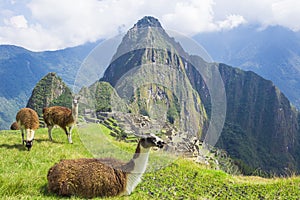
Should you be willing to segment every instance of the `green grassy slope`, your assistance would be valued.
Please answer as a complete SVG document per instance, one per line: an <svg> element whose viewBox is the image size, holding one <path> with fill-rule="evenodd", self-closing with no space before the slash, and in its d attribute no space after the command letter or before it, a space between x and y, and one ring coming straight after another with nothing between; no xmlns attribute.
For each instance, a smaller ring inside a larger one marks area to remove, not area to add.
<svg viewBox="0 0 300 200"><path fill-rule="evenodd" d="M125 151L130 155L135 149L135 144L113 141L113 138L109 136L109 130L99 125L81 127L73 135L73 140L74 144L68 144L66 136L61 129L54 129L53 134L54 142L48 141L47 129L40 129L36 132L34 145L29 153L21 144L21 135L19 131L0 131L0 199L58 199L59 197L48 193L46 176L49 168L55 163L62 159L69 158L91 157L94 152L86 149L83 143L91 149L87 142L91 141L95 141L93 134L98 133L96 142L100 141L97 148L91 147L95 150L99 149L97 155L109 155L102 152L113 152L112 146L116 147ZM300 177L266 179L255 177L232 176L220 171L212 170L182 158L179 158L169 163L159 170L152 170L144 174L143 180L138 186L131 196L112 198L113 199L297 199L300 195ZM150 162L158 162L165 159L155 159ZM111 146L104 144L105 140L110 142ZM157 154L153 153L151 157L159 157Z"/></svg>

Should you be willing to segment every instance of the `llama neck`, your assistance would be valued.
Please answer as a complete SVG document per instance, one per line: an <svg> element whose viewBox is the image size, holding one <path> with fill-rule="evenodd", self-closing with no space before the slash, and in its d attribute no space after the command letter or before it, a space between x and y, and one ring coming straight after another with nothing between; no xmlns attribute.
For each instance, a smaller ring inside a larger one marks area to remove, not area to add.
<svg viewBox="0 0 300 200"><path fill-rule="evenodd" d="M72 107L72 115L76 123L78 116L78 104L74 104L73 102Z"/></svg>
<svg viewBox="0 0 300 200"><path fill-rule="evenodd" d="M32 141L34 139L34 135L35 131L32 129L26 129L26 140L28 141Z"/></svg>
<svg viewBox="0 0 300 200"><path fill-rule="evenodd" d="M146 168L148 161L149 156L150 148L143 148L139 143L138 146L132 160L129 163L127 163L131 165L131 169L128 171L126 187L126 193L129 195L135 188L141 180L141 178L146 169Z"/></svg>

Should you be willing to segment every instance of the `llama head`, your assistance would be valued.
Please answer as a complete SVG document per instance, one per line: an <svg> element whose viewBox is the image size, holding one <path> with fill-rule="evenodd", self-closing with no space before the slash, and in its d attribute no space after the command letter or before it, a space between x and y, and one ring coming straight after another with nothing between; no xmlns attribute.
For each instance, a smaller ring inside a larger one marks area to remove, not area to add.
<svg viewBox="0 0 300 200"><path fill-rule="evenodd" d="M29 152L33 144L33 140L29 141L25 141L25 145L28 150Z"/></svg>
<svg viewBox="0 0 300 200"><path fill-rule="evenodd" d="M79 102L80 96L76 96L78 97L74 96L73 99L72 104L73 102L73 105L77 106Z"/></svg>
<svg viewBox="0 0 300 200"><path fill-rule="evenodd" d="M165 142L160 138L153 134L149 134L151 135L142 136L141 141L140 139L140 144L141 144L143 148L147 148L154 147L163 148L163 147L165 144Z"/></svg>

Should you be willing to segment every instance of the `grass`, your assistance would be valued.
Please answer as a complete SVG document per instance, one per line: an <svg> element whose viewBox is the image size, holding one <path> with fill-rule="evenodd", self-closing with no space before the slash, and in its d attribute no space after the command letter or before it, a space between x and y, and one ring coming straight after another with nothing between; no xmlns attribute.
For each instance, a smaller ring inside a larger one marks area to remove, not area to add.
<svg viewBox="0 0 300 200"><path fill-rule="evenodd" d="M62 130L58 129L53 130L54 143L49 141L46 129L38 129L35 134L35 140L31 151L28 151L21 143L21 135L19 131L1 131L0 138L0 161L1 159L0 168L0 195L1 199L43 199L48 197L49 195L46 189L46 185L47 181L46 176L50 167L62 159L84 157L92 157L86 149L79 141L78 134L74 134L74 144L68 144L66 135L64 134Z"/></svg>
<svg viewBox="0 0 300 200"><path fill-rule="evenodd" d="M53 130L53 142L49 141L46 128L37 130L34 143L31 151L27 151L25 147L21 145L21 135L19 131L0 131L0 199L58 199L59 197L47 191L47 173L50 167L60 160L84 157L116 157L120 159L126 160L130 159L135 148L135 144L115 141L109 134L109 130L103 126L97 125L83 126L75 131L73 135L73 144L68 144L67 138L61 129L58 128ZM295 176L288 178L278 178L266 179L258 177L234 176L226 174L225 172L213 170L183 158L175 158L158 153L153 152L151 156L147 173L144 174L143 179L131 196L122 197L108 198L109 199L299 199L300 195L300 177ZM72 199L78 199L73 196Z"/></svg>

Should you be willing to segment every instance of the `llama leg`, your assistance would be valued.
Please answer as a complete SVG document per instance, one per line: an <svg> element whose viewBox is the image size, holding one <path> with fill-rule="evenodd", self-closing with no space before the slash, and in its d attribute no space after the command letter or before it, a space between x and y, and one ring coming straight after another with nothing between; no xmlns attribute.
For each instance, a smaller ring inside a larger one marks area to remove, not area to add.
<svg viewBox="0 0 300 200"><path fill-rule="evenodd" d="M69 131L68 133L68 128L66 127L65 126L64 130L67 136L69 143L72 144L71 132Z"/></svg>
<svg viewBox="0 0 300 200"><path fill-rule="evenodd" d="M50 125L48 127L48 133L50 141L54 140L52 138L52 131L53 127L54 126Z"/></svg>
<svg viewBox="0 0 300 200"><path fill-rule="evenodd" d="M68 137L69 143L72 143L72 131L74 127L74 126L73 124L70 128L69 126L69 133Z"/></svg>
<svg viewBox="0 0 300 200"><path fill-rule="evenodd" d="M24 135L23 129L21 129L22 141L23 146L25 144Z"/></svg>

